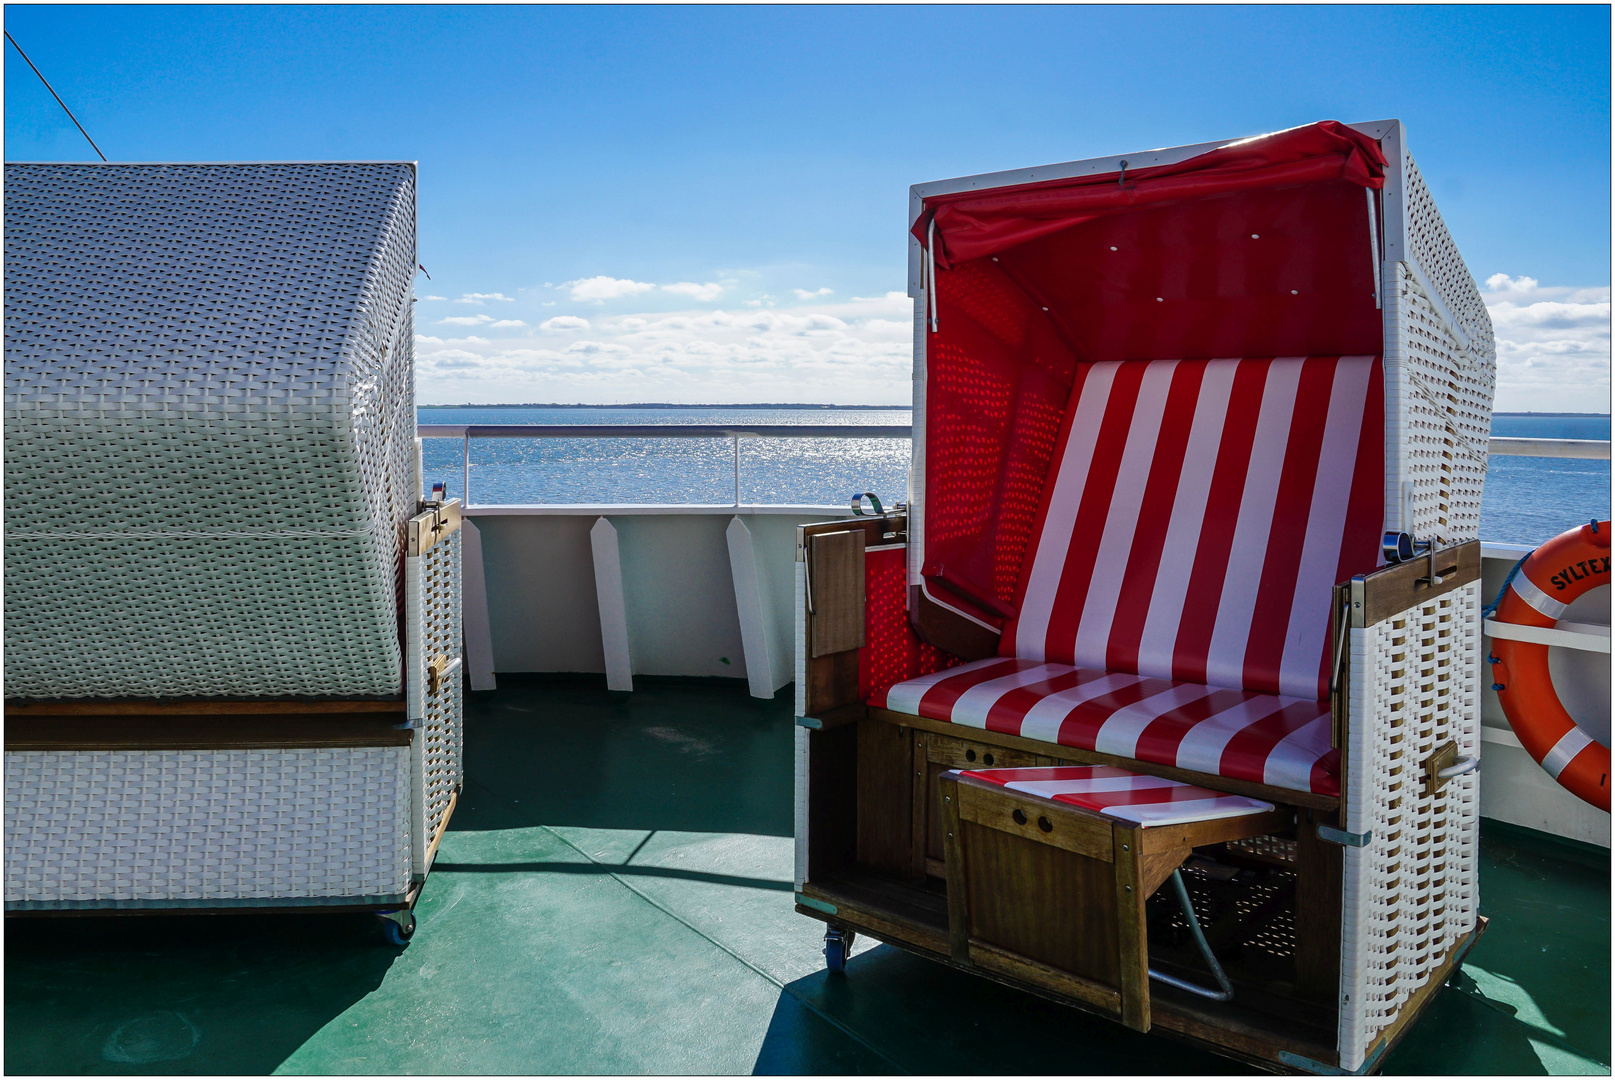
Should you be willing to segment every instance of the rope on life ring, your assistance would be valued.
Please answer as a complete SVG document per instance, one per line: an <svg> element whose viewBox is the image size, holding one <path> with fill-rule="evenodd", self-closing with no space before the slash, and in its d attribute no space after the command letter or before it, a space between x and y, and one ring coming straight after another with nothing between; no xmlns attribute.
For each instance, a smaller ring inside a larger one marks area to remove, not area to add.
<svg viewBox="0 0 1615 1080"><path fill-rule="evenodd" d="M1594 807L1610 811L1611 751L1575 724L1551 684L1547 644L1493 637L1490 656L1495 689L1506 717L1526 752L1564 787ZM1552 628L1574 600L1594 588L1611 583L1610 521L1592 522L1557 536L1529 554L1512 571L1495 604L1494 621L1530 627Z"/></svg>

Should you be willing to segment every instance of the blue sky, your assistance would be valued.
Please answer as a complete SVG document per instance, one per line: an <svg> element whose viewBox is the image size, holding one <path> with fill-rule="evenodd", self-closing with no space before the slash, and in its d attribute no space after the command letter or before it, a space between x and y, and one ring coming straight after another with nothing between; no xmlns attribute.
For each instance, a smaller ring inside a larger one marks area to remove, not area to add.
<svg viewBox="0 0 1615 1080"><path fill-rule="evenodd" d="M1587 408L1587 394L1608 395L1610 247L1610 17L1608 7L644 8L332 8L10 7L5 22L113 160L414 159L421 163L421 252L433 279L417 281L421 401L805 400L898 403L909 395L904 233L907 186L915 181L1261 132L1324 118L1405 120L1412 149L1499 325L1501 408ZM5 153L8 160L84 160L91 151L10 47L6 48Z"/></svg>

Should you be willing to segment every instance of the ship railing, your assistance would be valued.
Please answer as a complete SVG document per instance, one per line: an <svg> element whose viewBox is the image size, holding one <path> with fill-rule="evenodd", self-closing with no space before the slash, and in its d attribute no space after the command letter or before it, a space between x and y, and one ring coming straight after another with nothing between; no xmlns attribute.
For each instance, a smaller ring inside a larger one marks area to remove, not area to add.
<svg viewBox="0 0 1615 1080"><path fill-rule="evenodd" d="M633 425L419 424L417 434L422 438L456 438L462 441L462 503L471 507L471 443L478 439L724 439L730 441L733 464L733 507L742 507L741 446L742 439L768 440L794 438L829 439L911 439L911 425L800 424L796 425L705 425L659 424Z"/></svg>
<svg viewBox="0 0 1615 1080"><path fill-rule="evenodd" d="M1607 440L1560 439L1538 438L1503 437L1494 436L1489 441L1489 452L1496 455L1611 460L1611 442Z"/></svg>
<svg viewBox="0 0 1615 1080"><path fill-rule="evenodd" d="M733 507L741 507L741 439L829 438L844 439L911 439L911 425L694 425L672 424L615 425L439 424L418 424L418 435L423 438L454 438L462 441L462 502L471 507L471 442L477 439L725 439L730 441L733 465ZM1605 440L1494 437L1489 440L1489 453L1498 455L1599 460L1611 460L1611 441Z"/></svg>

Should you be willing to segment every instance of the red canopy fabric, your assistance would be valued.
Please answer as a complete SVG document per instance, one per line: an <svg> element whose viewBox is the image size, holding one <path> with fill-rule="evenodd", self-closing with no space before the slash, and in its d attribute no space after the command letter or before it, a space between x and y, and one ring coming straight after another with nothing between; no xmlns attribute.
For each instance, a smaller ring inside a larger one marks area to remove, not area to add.
<svg viewBox="0 0 1615 1080"><path fill-rule="evenodd" d="M1152 205L1253 189L1327 181L1344 181L1372 189L1383 188L1386 162L1377 141L1334 120L1231 143L1176 164L1127 170L1122 184L1117 173L929 197L912 231L924 244L934 217L936 232L936 261L946 269L1109 214Z"/></svg>

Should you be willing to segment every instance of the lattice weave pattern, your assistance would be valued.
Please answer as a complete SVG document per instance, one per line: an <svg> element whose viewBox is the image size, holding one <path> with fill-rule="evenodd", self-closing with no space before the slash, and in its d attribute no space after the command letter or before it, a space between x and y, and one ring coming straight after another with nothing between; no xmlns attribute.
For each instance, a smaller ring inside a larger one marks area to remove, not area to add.
<svg viewBox="0 0 1615 1080"><path fill-rule="evenodd" d="M397 603L403 522L413 510L412 282L415 266L415 176L408 164L311 165L6 165L5 303L6 694L11 697L397 694L402 686Z"/></svg>
<svg viewBox="0 0 1615 1080"><path fill-rule="evenodd" d="M1405 526L1417 536L1451 544L1477 539L1495 383L1495 344L1490 319L1482 299L1411 157L1407 160L1405 205L1408 228L1408 253L1435 295L1431 296L1405 263L1396 264L1392 296L1387 297L1396 319L1395 377L1401 381L1402 423L1387 426L1393 434L1400 425L1403 479L1412 483L1412 522Z"/></svg>
<svg viewBox="0 0 1615 1080"><path fill-rule="evenodd" d="M1462 759L1480 754L1480 583L1475 582L1370 627L1351 631L1350 703L1351 733L1347 750L1347 830L1373 835L1367 847L1346 849L1340 1037L1341 1067L1355 1070L1412 993L1428 980L1459 938L1473 930L1477 915L1478 771L1448 780L1433 797L1424 794L1424 762L1450 742Z"/></svg>
<svg viewBox="0 0 1615 1080"><path fill-rule="evenodd" d="M408 747L258 750L7 752L5 758L5 902L142 900L146 901L391 896L408 889L410 872Z"/></svg>
<svg viewBox="0 0 1615 1080"><path fill-rule="evenodd" d="M425 838L429 841L442 823L452 797L462 782L463 709L461 672L456 670L441 684L435 694L427 693L425 717L417 736L424 739L424 782ZM461 655L461 530L428 549L422 557L424 638L427 657L444 656L452 659Z"/></svg>

